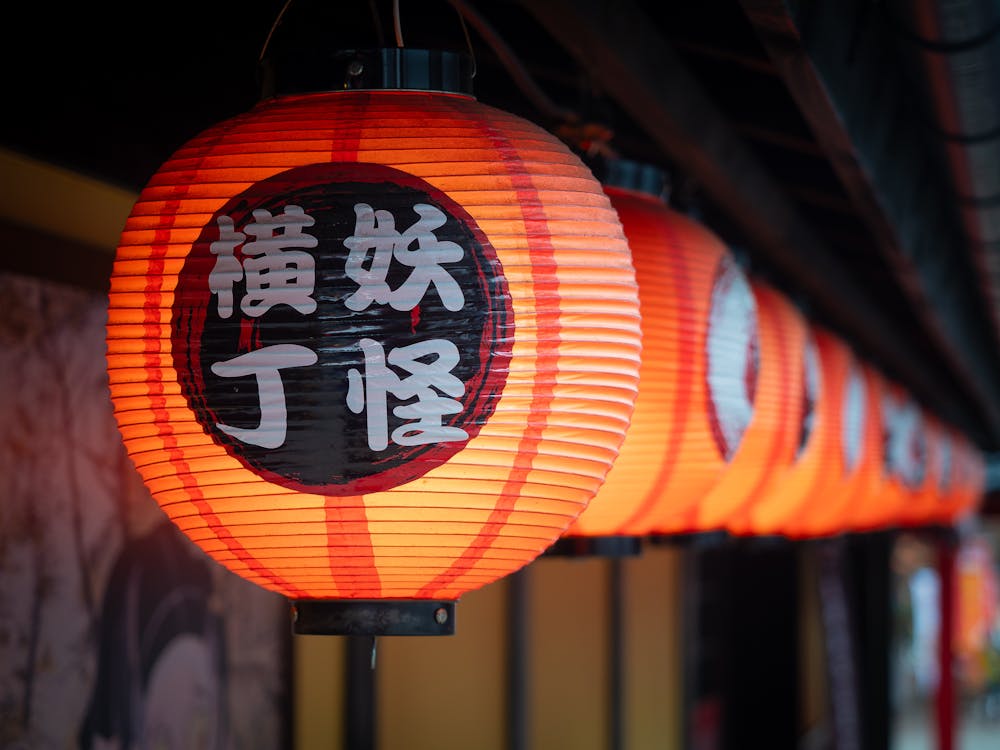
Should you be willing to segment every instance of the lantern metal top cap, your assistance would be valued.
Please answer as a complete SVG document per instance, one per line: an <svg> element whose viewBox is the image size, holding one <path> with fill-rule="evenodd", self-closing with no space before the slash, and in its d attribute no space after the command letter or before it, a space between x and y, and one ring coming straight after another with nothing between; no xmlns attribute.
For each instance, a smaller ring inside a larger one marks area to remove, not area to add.
<svg viewBox="0 0 1000 750"><path fill-rule="evenodd" d="M407 48L344 49L327 54L272 58L262 62L262 96L340 91L389 90L422 91L473 96L474 63L467 53L446 50Z"/></svg>
<svg viewBox="0 0 1000 750"><path fill-rule="evenodd" d="M614 187L638 192L665 199L669 189L669 181L665 171L653 165L621 158L607 159L598 169L601 182L608 187Z"/></svg>

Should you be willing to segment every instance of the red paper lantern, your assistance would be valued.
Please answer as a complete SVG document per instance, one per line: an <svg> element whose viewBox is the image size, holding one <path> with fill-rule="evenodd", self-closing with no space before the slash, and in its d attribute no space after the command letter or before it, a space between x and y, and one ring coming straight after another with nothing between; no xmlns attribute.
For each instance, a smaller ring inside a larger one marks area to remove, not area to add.
<svg viewBox="0 0 1000 750"><path fill-rule="evenodd" d="M794 457L790 463L774 468L758 497L730 522L730 530L736 534L750 535L799 534L796 524L806 525L810 515L832 513L844 502L843 491L847 479L837 450L839 446L840 409L849 359L849 349L832 334L815 326L807 326L804 331L804 345L789 348L802 354L797 366L802 371L799 380L801 394L796 422L797 437Z"/></svg>
<svg viewBox="0 0 1000 750"><path fill-rule="evenodd" d="M857 358L858 372L864 385L862 399L855 398L853 403L861 403L865 416L862 442L856 443L853 436L857 434L857 427L845 429L842 435L842 447L849 467L855 459L850 457L859 455L855 489L852 493L842 521L843 527L849 531L867 531L878 527L885 517L882 493L888 481L885 466L885 433L883 403L883 395L887 385L884 376L868 362ZM845 419L856 425L858 417L849 411L848 396L845 400Z"/></svg>
<svg viewBox="0 0 1000 750"><path fill-rule="evenodd" d="M870 509L859 526L859 530L882 529L900 525L916 493L923 484L926 475L928 455L927 437L922 424L922 414L918 405L901 385L883 378L879 404L882 428L882 480Z"/></svg>
<svg viewBox="0 0 1000 750"><path fill-rule="evenodd" d="M805 333L805 321L782 293L756 280L748 288L754 300L714 298L707 351L707 402L691 403L690 410L711 425L716 453L705 458L717 471L715 483L684 514L675 514L667 523L654 529L661 533L723 530L762 495L770 476L792 462L799 440L803 373L801 365ZM726 284L740 284L735 274L731 280L721 279L712 292L733 294L734 289ZM740 334L713 341L727 328L735 328ZM755 308L757 324L755 332L751 327Z"/></svg>
<svg viewBox="0 0 1000 750"><path fill-rule="evenodd" d="M981 451L963 433L956 433L952 458L954 482L953 500L949 505L945 521L954 524L973 514L978 510L986 489L986 461Z"/></svg>
<svg viewBox="0 0 1000 750"><path fill-rule="evenodd" d="M899 524L907 528L932 524L945 498L944 490L945 482L942 472L946 458L945 434L943 423L928 411L920 409L920 429L924 432L923 442L926 448L925 468L922 480L918 486L909 492L909 501L904 505Z"/></svg>
<svg viewBox="0 0 1000 750"><path fill-rule="evenodd" d="M788 502L785 520L779 524L781 533L791 537L810 537L834 534L844 531L845 513L856 490L865 440L865 388L863 376L852 352L845 342L825 329L813 326L812 340L819 363L819 390L815 410L816 419L811 439L792 468L802 464L798 471L785 471L797 478L794 502ZM775 479L772 492L779 494L783 492L782 483ZM801 462L811 457L812 465ZM806 383L811 382L807 369ZM804 364L809 367L808 357Z"/></svg>
<svg viewBox="0 0 1000 750"><path fill-rule="evenodd" d="M576 553L591 551L621 554L635 550L619 537L639 537L645 530L640 520L657 504L675 499L664 491L674 472L684 471L676 465L677 451L683 436L683 413L690 389L684 387L685 348L691 344L691 330L699 316L692 295L692 265L705 264L684 242L685 230L691 231L693 224L668 207L662 196L666 178L652 166L617 160L606 166L605 190L622 223L631 250L637 278L642 317L643 353L638 393L632 419L618 456L599 492L565 535ZM590 546L578 543L588 539Z"/></svg>
<svg viewBox="0 0 1000 750"><path fill-rule="evenodd" d="M747 278L722 241L709 228L653 199L608 189L614 204L620 211L635 254L644 314L643 384L627 440L636 444L627 450L634 459L634 472L615 465L608 479L622 490L612 493L610 485L573 528L573 533L602 534L613 529L616 534L634 536L699 531L699 505L726 471L753 413L759 366L759 339L755 298Z"/></svg>
<svg viewBox="0 0 1000 750"><path fill-rule="evenodd" d="M590 502L616 457L633 409L639 369L639 310L633 266L617 215L591 172L555 137L519 117L489 107L461 92L346 90L277 96L193 138L162 166L143 191L124 229L111 283L108 331L108 366L115 413L129 454L162 510L202 549L233 572L298 602L297 632L448 632L456 598L516 570L544 551ZM368 604L390 601L442 602L412 610L423 621L374 622ZM395 49L383 54L387 76L399 61L429 66L450 56ZM366 600L355 608L324 606L342 600Z"/></svg>

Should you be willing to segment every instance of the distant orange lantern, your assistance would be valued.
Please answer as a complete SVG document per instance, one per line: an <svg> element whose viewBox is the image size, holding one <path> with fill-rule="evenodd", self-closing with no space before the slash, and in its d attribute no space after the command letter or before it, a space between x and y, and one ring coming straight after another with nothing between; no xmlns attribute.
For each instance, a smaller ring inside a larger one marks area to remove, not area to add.
<svg viewBox="0 0 1000 750"><path fill-rule="evenodd" d="M872 529L883 529L901 525L906 514L914 502L919 488L923 486L927 470L928 451L927 436L922 423L922 414L918 405L902 386L883 378L880 405L882 419L883 481L874 502L874 513L870 518Z"/></svg>
<svg viewBox="0 0 1000 750"><path fill-rule="evenodd" d="M626 543L641 535L642 526L635 521L656 504L674 499L663 492L672 472L680 469L675 463L683 428L681 411L686 405L683 348L692 344L689 329L696 324L698 314L691 296L691 264L699 260L683 243L683 231L690 222L668 207L663 197L666 177L654 166L616 159L605 165L604 188L622 223L631 251L638 284L642 318L643 352L638 393L632 418L618 456L599 492L564 536L575 552L634 553L634 546Z"/></svg>
<svg viewBox="0 0 1000 750"><path fill-rule="evenodd" d="M825 329L817 328L814 334L820 361L822 384L817 412L816 439L824 441L825 471L817 476L817 481L782 530L785 535L793 537L821 537L848 531L853 508L871 485L876 468L871 446L878 440L878 423L872 407L872 388L863 366L846 342ZM813 450L821 450L818 444Z"/></svg>
<svg viewBox="0 0 1000 750"><path fill-rule="evenodd" d="M797 349L802 353L798 367L802 370L795 455L789 464L777 467L769 476L765 487L754 501L729 524L735 534L769 535L778 534L797 536L801 534L800 528L810 524L810 516L817 515L824 518L840 509L846 500L844 490L848 476L840 459L838 434L845 378L850 362L850 353L846 346L831 333L817 326L807 325L805 332L805 343Z"/></svg>
<svg viewBox="0 0 1000 750"><path fill-rule="evenodd" d="M868 362L857 359L857 373L864 388L859 388L857 381L847 390L854 395L845 395L844 416L846 421L842 435L842 450L849 467L856 461L858 465L854 487L849 496L849 501L843 521L844 528L849 531L870 531L882 525L886 517L883 493L889 481L885 466L886 433L885 428L884 394L888 384L884 376ZM857 441L859 415L856 410L860 407L864 412L862 439Z"/></svg>
<svg viewBox="0 0 1000 750"><path fill-rule="evenodd" d="M614 528L619 535L640 536L698 531L698 507L726 470L753 413L759 366L759 339L754 296L746 276L720 238L702 224L654 200L608 188L608 192L621 214L634 249L645 321L643 384L633 418L636 432L630 426L626 441L645 442L646 449L628 448L631 463L649 461L628 478L617 462L608 477L621 487L629 481L634 489L606 495L580 518L571 533L598 534ZM649 459L639 458L645 449Z"/></svg>
<svg viewBox="0 0 1000 750"><path fill-rule="evenodd" d="M944 482L942 474L946 451L944 425L935 415L928 411L920 409L919 429L923 432L923 441L925 448L925 465L923 475L919 484L909 492L909 500L904 507L900 517L900 526L912 527L932 524L943 501L943 490Z"/></svg>
<svg viewBox="0 0 1000 750"><path fill-rule="evenodd" d="M408 49L345 58L345 91L278 95L201 134L178 150L145 187L127 222L113 269L107 333L111 394L126 447L156 501L179 528L227 569L296 601L296 632L443 633L451 630L456 599L529 563L559 536L595 495L618 452L633 408L639 371L640 333L635 273L617 215L591 172L555 137L522 119L479 103L468 94L466 76L447 92L400 90L455 80L453 55ZM371 85L351 78L359 68L385 76Z"/></svg>
<svg viewBox="0 0 1000 750"><path fill-rule="evenodd" d="M961 433L956 433L952 457L954 482L953 501L949 505L946 521L952 524L957 523L977 511L986 490L986 462L983 454L968 437Z"/></svg>
<svg viewBox="0 0 1000 750"><path fill-rule="evenodd" d="M707 421L712 428L714 452L702 458L717 470L716 480L685 514L678 514L655 530L660 533L726 530L729 523L759 497L770 476L793 461L799 438L803 371L801 365L805 333L804 320L782 293L757 280L746 289L752 296L752 305L743 299L714 299L706 356L707 398L702 404L692 403L691 414ZM742 330L742 336L721 338L727 326ZM737 281L733 279L715 287L716 294ZM751 329L751 310L756 310L756 330Z"/></svg>

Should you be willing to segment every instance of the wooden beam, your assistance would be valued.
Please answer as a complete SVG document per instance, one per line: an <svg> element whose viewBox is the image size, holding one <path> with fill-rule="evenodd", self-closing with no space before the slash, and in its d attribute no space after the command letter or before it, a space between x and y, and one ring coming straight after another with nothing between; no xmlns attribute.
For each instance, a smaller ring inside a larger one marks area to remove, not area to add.
<svg viewBox="0 0 1000 750"><path fill-rule="evenodd" d="M919 192L939 194L935 202L942 206L953 199L928 179L920 180L917 173L927 154L909 152L920 147L919 142L885 135L893 127L895 102L873 95L881 80L902 78L882 49L877 57L886 64L870 65L848 61L859 58L859 45L885 47L886 40L858 31L865 8L847 9L841 2L810 4L810 11L823 15L822 31L812 35L811 51L786 0L738 0L757 35L851 199L855 211L865 223L907 297L914 315L977 405L985 411L995 436L1000 434L1000 373L984 354L997 348L996 330L989 315L984 319L971 305L984 302L964 284L951 283L930 263L921 264L918 244L924 244L923 253L949 253L961 241L954 227L934 226L935 216L922 211L907 210L905 228L893 220L890 212L902 197L878 186L886 183L916 185ZM862 151L874 142L893 142L893 159L877 161ZM901 88L903 80L890 88ZM873 128L884 133L876 137ZM819 65L829 72L825 77Z"/></svg>
<svg viewBox="0 0 1000 750"><path fill-rule="evenodd" d="M971 403L943 362L941 349L927 350L907 327L893 321L879 305L879 296L860 286L821 237L805 224L782 191L658 31L655 22L632 0L520 0L521 4L650 138L677 168L699 183L705 195L742 234L749 248L782 271L808 300L820 317L866 351L877 355L881 365L897 375L917 396L945 418L980 434L1000 435L1000 419L995 419L990 402Z"/></svg>

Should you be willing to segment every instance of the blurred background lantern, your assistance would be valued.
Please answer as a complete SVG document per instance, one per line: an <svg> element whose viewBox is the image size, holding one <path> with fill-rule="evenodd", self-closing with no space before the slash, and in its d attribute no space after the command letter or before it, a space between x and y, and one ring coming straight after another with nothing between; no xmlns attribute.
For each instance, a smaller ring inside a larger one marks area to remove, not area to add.
<svg viewBox="0 0 1000 750"><path fill-rule="evenodd" d="M618 457L598 493L556 547L572 554L637 554L642 527L634 521L658 503L672 500L663 492L673 473L682 469L675 464L684 426L681 410L687 406L690 377L685 377L682 349L691 346L694 338L690 331L700 320L691 296L691 263L698 259L684 245L681 229L689 224L666 205L666 175L656 167L614 157L595 167L623 226L631 251L638 284L642 320L643 352L638 393L632 418Z"/></svg>
<svg viewBox="0 0 1000 750"><path fill-rule="evenodd" d="M899 525L905 527L918 527L932 524L936 510L942 502L942 474L944 426L934 414L918 406L920 416L918 424L923 436L922 442L925 447L924 470L919 485L909 491L910 498L901 511Z"/></svg>
<svg viewBox="0 0 1000 750"><path fill-rule="evenodd" d="M882 421L882 481L868 512L864 516L858 530L884 529L900 525L905 515L915 501L917 491L922 486L926 475L928 455L927 438L922 423L922 415L918 405L901 385L883 377L881 383L879 405Z"/></svg>
<svg viewBox="0 0 1000 750"><path fill-rule="evenodd" d="M980 449L976 446L962 433L956 433L952 456L954 492L946 521L953 525L960 522L977 511L984 495L986 484L986 460Z"/></svg>
<svg viewBox="0 0 1000 750"><path fill-rule="evenodd" d="M663 200L608 185L607 192L620 212L636 255L643 305L649 299L649 309L644 313L643 390L638 401L658 404L654 433L649 435L651 413L643 407L635 442L644 442L651 458L636 477L616 477L615 483L632 482L636 494L609 495L603 510L596 506L592 515L581 516L572 532L592 534L615 528L617 534L640 537L652 534L697 531L692 522L697 506L719 480L752 417L757 378L759 344L754 297L745 274L719 237L703 224L667 206ZM711 408L712 387L720 408ZM643 291L643 278L648 279L648 292ZM625 474L616 465L611 474Z"/></svg>
<svg viewBox="0 0 1000 750"><path fill-rule="evenodd" d="M126 446L150 491L172 521L213 558L237 574L296 601L296 632L451 633L455 599L528 564L561 534L597 492L622 443L636 396L640 349L638 298L633 267L618 217L591 171L555 137L520 118L474 100L467 57L442 51L384 49L336 56L328 70L333 91L279 90L250 111L210 128L180 148L143 189L123 232L112 277L107 334L108 367L115 412Z"/></svg>
<svg viewBox="0 0 1000 750"><path fill-rule="evenodd" d="M804 318L779 291L756 279L745 287L743 278L734 264L723 268L714 285L706 368L708 384L705 408L714 439L715 457L721 470L716 481L687 512L654 529L657 533L725 531L730 520L758 498L769 477L793 461L800 436L803 371L802 354L805 338Z"/></svg>
<svg viewBox="0 0 1000 750"><path fill-rule="evenodd" d="M847 479L837 452L837 431L840 425L840 407L850 354L845 346L830 333L802 321L804 343L788 348L801 354L797 366L800 370L798 408L795 452L791 463L776 468L771 474L756 499L730 520L728 527L736 535L769 535L790 533L795 520L817 511L832 510L825 505L838 505L843 499L841 488Z"/></svg>
<svg viewBox="0 0 1000 750"><path fill-rule="evenodd" d="M856 356L855 362L862 387L859 389L854 379L845 396L844 409L845 421L843 425L841 450L845 461L850 468L857 460L857 471L844 516L839 524L844 531L859 531L875 529L884 517L882 493L887 481L885 469L885 442L884 413L882 404L884 391L887 386L884 376L869 362ZM856 442L858 416L856 410L860 404L864 414L862 440ZM834 528L818 529L817 533L833 533Z"/></svg>
<svg viewBox="0 0 1000 750"><path fill-rule="evenodd" d="M845 341L825 329L816 329L814 335L822 366L822 382L820 418L826 419L829 469L795 514L784 526L784 534L794 537L820 537L844 533L850 526L850 516L856 505L864 501L877 477L878 465L874 447L879 439L879 424L877 410L873 409L875 384L864 366Z"/></svg>

